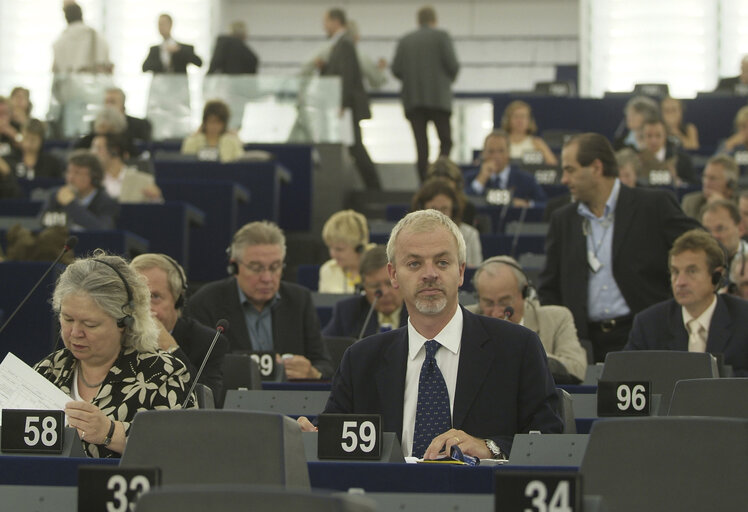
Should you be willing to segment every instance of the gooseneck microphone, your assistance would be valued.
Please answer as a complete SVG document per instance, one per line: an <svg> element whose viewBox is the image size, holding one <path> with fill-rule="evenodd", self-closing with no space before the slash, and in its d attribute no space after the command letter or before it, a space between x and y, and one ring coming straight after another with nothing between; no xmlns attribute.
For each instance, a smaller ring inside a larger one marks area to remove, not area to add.
<svg viewBox="0 0 748 512"><path fill-rule="evenodd" d="M514 314L514 310L512 306L509 306L505 307L504 312L503 319L509 321L513 314Z"/></svg>
<svg viewBox="0 0 748 512"><path fill-rule="evenodd" d="M380 288L376 290L374 299L372 302L360 332L357 338L357 341L363 338L364 333L372 315L378 300L382 297L383 293Z"/></svg>
<svg viewBox="0 0 748 512"><path fill-rule="evenodd" d="M226 319L220 319L217 323L215 329L216 329L216 333L208 350L195 376L192 384L188 392L187 397L181 406L183 409L188 405L191 400L192 394L197 384L203 370L220 335L228 329L229 323Z"/></svg>
<svg viewBox="0 0 748 512"><path fill-rule="evenodd" d="M0 328L0 334L4 331L6 327L22 307L28 300L33 293L43 281L46 277L59 262L61 260L65 253L75 248L78 242L78 237L74 236L69 236L65 242L62 251L47 269L46 271L39 279L33 287L23 299L1 327Z"/></svg>

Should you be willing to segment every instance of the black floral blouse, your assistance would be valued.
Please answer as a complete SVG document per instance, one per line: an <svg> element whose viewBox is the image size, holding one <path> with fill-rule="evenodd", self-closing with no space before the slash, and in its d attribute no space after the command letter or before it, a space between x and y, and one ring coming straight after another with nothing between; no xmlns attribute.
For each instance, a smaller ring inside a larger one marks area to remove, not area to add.
<svg viewBox="0 0 748 512"><path fill-rule="evenodd" d="M121 351L91 403L96 406L108 417L124 424L126 437L129 433L130 425L136 413L142 410L179 409L187 396L189 378L189 374L183 363L170 354L160 351L156 353L138 353L135 349L129 348ZM78 361L67 348L55 352L35 365L34 369L66 393L70 396L76 368ZM84 450L89 457L100 458L115 458L121 455L102 446L82 441ZM195 407L197 402L193 398L191 407Z"/></svg>

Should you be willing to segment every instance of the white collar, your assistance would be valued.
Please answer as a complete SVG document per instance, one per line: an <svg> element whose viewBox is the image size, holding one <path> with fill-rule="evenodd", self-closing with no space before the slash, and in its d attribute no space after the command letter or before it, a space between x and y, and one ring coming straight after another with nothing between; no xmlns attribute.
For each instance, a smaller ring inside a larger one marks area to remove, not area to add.
<svg viewBox="0 0 748 512"><path fill-rule="evenodd" d="M457 354L459 350L463 327L463 315L461 307L458 305L454 315L447 324L433 339L437 341L443 346L454 354ZM410 316L408 320L409 359L413 360L419 352L428 339L420 334L411 323Z"/></svg>

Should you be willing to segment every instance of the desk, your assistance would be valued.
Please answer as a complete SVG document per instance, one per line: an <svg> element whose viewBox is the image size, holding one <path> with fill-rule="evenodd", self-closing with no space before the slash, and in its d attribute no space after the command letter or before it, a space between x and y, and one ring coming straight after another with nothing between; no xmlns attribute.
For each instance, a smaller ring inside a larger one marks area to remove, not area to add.
<svg viewBox="0 0 748 512"><path fill-rule="evenodd" d="M162 204L142 203L138 204L123 204L118 222L120 228L129 230L142 236L150 241L150 251L168 254L179 262L188 272L189 266L190 238L192 228L203 225L206 216L202 211L190 204L182 201L168 201Z"/></svg>
<svg viewBox="0 0 748 512"><path fill-rule="evenodd" d="M119 230L91 230L70 233L78 237L78 243L74 250L75 255L79 257L91 253L96 249L100 248L112 253L125 256L131 258L149 250L149 241L138 235L129 231ZM0 239L5 245L6 239L6 230L0 228Z"/></svg>
<svg viewBox="0 0 748 512"><path fill-rule="evenodd" d="M223 250L229 246L233 235L243 223L240 213L242 207L246 206L250 200L250 193L246 188L232 181L226 180L175 180L159 179L157 183L166 199L184 201L195 206L205 213L202 225L195 226L190 230L189 241L189 255L190 271L188 278L195 281L206 282L216 280L225 277L227 258Z"/></svg>

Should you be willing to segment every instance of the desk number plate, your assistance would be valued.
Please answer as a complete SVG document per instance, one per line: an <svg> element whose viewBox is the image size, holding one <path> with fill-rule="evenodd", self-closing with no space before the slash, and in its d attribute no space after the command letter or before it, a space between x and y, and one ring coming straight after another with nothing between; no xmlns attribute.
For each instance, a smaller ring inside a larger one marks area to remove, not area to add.
<svg viewBox="0 0 748 512"><path fill-rule="evenodd" d="M58 454L62 453L64 437L64 411L57 410L2 409L2 436L0 443L3 452L28 453L39 453Z"/></svg>
<svg viewBox="0 0 748 512"><path fill-rule="evenodd" d="M520 471L500 470L495 472L495 512L514 512L518 511L537 512L582 512L582 479L581 474L572 472L548 471Z"/></svg>
<svg viewBox="0 0 748 512"><path fill-rule="evenodd" d="M323 414L318 417L318 459L380 459L382 446L381 415Z"/></svg>
<svg viewBox="0 0 748 512"><path fill-rule="evenodd" d="M647 381L599 381L597 395L598 417L617 416L650 416L651 391L651 383Z"/></svg>

